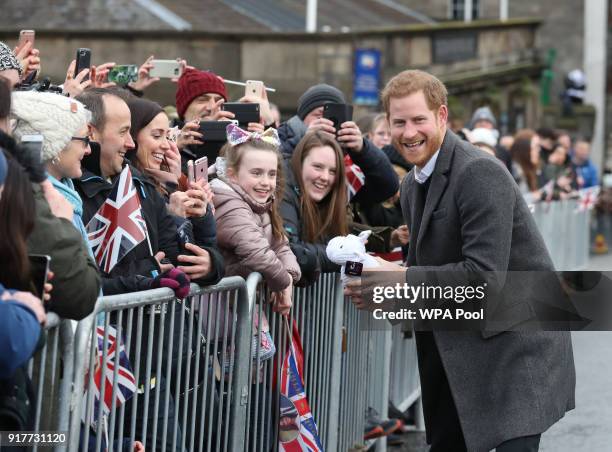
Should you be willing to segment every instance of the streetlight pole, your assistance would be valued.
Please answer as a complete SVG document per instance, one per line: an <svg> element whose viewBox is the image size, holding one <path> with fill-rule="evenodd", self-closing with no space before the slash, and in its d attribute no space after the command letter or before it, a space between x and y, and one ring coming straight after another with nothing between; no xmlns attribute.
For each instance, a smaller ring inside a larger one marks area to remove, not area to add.
<svg viewBox="0 0 612 452"><path fill-rule="evenodd" d="M317 0L307 0L306 17L306 32L311 33L316 32L317 28Z"/></svg>

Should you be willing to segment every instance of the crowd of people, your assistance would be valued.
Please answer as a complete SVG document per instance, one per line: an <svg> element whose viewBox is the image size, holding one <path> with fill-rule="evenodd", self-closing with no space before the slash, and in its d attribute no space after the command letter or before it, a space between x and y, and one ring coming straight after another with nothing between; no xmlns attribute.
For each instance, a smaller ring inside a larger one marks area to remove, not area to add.
<svg viewBox="0 0 612 452"><path fill-rule="evenodd" d="M213 285L226 276L260 272L272 293L273 310L285 315L291 310L293 287L314 284L320 272L337 272L340 268L326 257L325 246L332 237L372 229L367 251L385 253L401 247L406 257L411 235L400 206L399 183L413 167L394 146L385 112L337 124L323 114L327 103L347 104L345 93L327 84L312 85L298 100L294 115L281 123L264 90L260 97L246 95L237 102L259 104L260 121L236 125L235 114L221 107L230 100L222 78L212 72L199 70L181 61L182 75L177 79L175 108L165 108L146 97L147 88L159 80L150 76L151 57L140 67L137 81L119 87L106 79L114 63L105 63L76 73L74 60L68 66L62 93L37 91L29 83L39 74L42 55L28 44L13 50L0 42L0 298L0 337L0 378L7 380L25 379L23 367L39 346L48 310L68 319L81 320L93 311L98 297L169 286L179 299L189 294L189 284ZM597 184L598 171L589 159L589 141L560 130L520 130L513 136L499 136L496 118L488 106L476 110L468 128L457 132L480 149L497 157L513 176L528 202L568 198L577 190ZM139 200L147 235L109 270L92 246L89 226L110 196L127 166ZM30 259L31 255L49 256L49 270L42 294L34 290ZM205 121L226 121L226 141L221 147L211 147L199 124ZM191 160L208 157L208 177L194 179L189 172ZM31 136L42 136L41 147L29 146ZM378 420L369 429L380 433L382 421ZM27 422L9 430L29 430ZM1 384L3 392L13 386Z"/></svg>

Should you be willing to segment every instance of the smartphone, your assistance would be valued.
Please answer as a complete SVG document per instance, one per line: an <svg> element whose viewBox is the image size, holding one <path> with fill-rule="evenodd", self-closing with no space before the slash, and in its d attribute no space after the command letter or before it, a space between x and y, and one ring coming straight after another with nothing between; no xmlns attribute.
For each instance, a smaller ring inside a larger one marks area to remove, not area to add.
<svg viewBox="0 0 612 452"><path fill-rule="evenodd" d="M227 140L226 128L230 123L239 124L235 119L231 121L200 121L199 128L199 132L203 134L202 140L206 143L207 142L212 141L225 143Z"/></svg>
<svg viewBox="0 0 612 452"><path fill-rule="evenodd" d="M111 68L108 74L108 81L116 83L121 85L125 85L131 82L136 82L138 79L138 66L134 65L118 65Z"/></svg>
<svg viewBox="0 0 612 452"><path fill-rule="evenodd" d="M208 160L207 156L203 156L194 162L194 180L197 182L201 180L208 181Z"/></svg>
<svg viewBox="0 0 612 452"><path fill-rule="evenodd" d="M42 300L44 295L44 286L47 282L47 278L51 257L47 255L29 254L30 268L30 278L32 285L32 293Z"/></svg>
<svg viewBox="0 0 612 452"><path fill-rule="evenodd" d="M18 44L18 48L20 49L24 46L26 42L30 42L33 49L34 45L35 39L35 31L33 30L21 30L20 32Z"/></svg>
<svg viewBox="0 0 612 452"><path fill-rule="evenodd" d="M187 165L187 174L189 182L196 182L203 179L208 181L208 160L207 156L203 156L195 161L191 160L188 160Z"/></svg>
<svg viewBox="0 0 612 452"><path fill-rule="evenodd" d="M234 119L238 121L239 126L244 128L247 127L248 123L260 121L260 105L256 103L227 102L221 105L223 110L232 112L235 116Z"/></svg>
<svg viewBox="0 0 612 452"><path fill-rule="evenodd" d="M170 78L180 77L181 73L180 65L177 60L151 60L152 67L149 72L149 77Z"/></svg>
<svg viewBox="0 0 612 452"><path fill-rule="evenodd" d="M328 103L324 105L323 117L332 121L337 134L341 124L347 121L351 121L353 113L353 106L349 104L335 103Z"/></svg>
<svg viewBox="0 0 612 452"><path fill-rule="evenodd" d="M245 96L256 96L259 98L263 98L264 90L264 85L262 81L252 80L247 80L245 88Z"/></svg>
<svg viewBox="0 0 612 452"><path fill-rule="evenodd" d="M89 69L91 65L91 49L87 48L78 48L76 54L76 64L74 77L76 77L81 71L85 69ZM82 80L84 81L89 80L89 74Z"/></svg>
<svg viewBox="0 0 612 452"><path fill-rule="evenodd" d="M232 123L238 125L237 120L225 120L221 121L201 121L200 123L199 132L203 134L203 144L193 145L189 145L188 149L196 158L207 157L209 162L215 162L223 145L227 142L226 128L228 124Z"/></svg>
<svg viewBox="0 0 612 452"><path fill-rule="evenodd" d="M24 151L35 157L33 158L38 163L42 163L42 153L43 139L43 135L37 134L30 135L22 135L20 144Z"/></svg>

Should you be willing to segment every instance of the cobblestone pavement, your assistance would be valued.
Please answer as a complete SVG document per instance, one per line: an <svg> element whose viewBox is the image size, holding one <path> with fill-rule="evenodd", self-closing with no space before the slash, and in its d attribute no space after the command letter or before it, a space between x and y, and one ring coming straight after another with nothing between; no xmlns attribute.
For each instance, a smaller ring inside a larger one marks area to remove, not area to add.
<svg viewBox="0 0 612 452"><path fill-rule="evenodd" d="M543 434L540 448L540 452L608 452L612 450L612 332L573 332L572 337L577 377L576 394L576 409L568 413L565 417ZM413 433L403 435L404 443L401 447L389 447L388 450L395 452L424 452L428 450L423 433ZM601 256L593 256L588 269L595 270L612 271L612 254Z"/></svg>

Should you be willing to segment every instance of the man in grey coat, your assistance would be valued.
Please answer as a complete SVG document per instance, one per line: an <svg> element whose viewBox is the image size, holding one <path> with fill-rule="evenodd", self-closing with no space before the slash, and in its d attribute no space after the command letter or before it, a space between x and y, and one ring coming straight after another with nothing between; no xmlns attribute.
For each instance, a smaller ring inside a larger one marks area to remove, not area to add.
<svg viewBox="0 0 612 452"><path fill-rule="evenodd" d="M427 282L432 273L443 279L446 272L554 271L554 267L531 215L510 174L496 159L461 140L446 128L448 111L446 88L437 78L423 71L403 71L390 80L382 94L395 148L414 166L401 185L401 203L403 215L410 230L410 242L406 269L381 260L381 270L397 272L399 282L415 286ZM541 433L574 408L575 374L570 334L562 331L531 332L516 331L424 331L415 333L418 355L427 437L432 451L538 451ZM516 304L504 307L512 309L515 323L529 320L534 311L519 298ZM356 283L345 290L359 302L362 288Z"/></svg>

